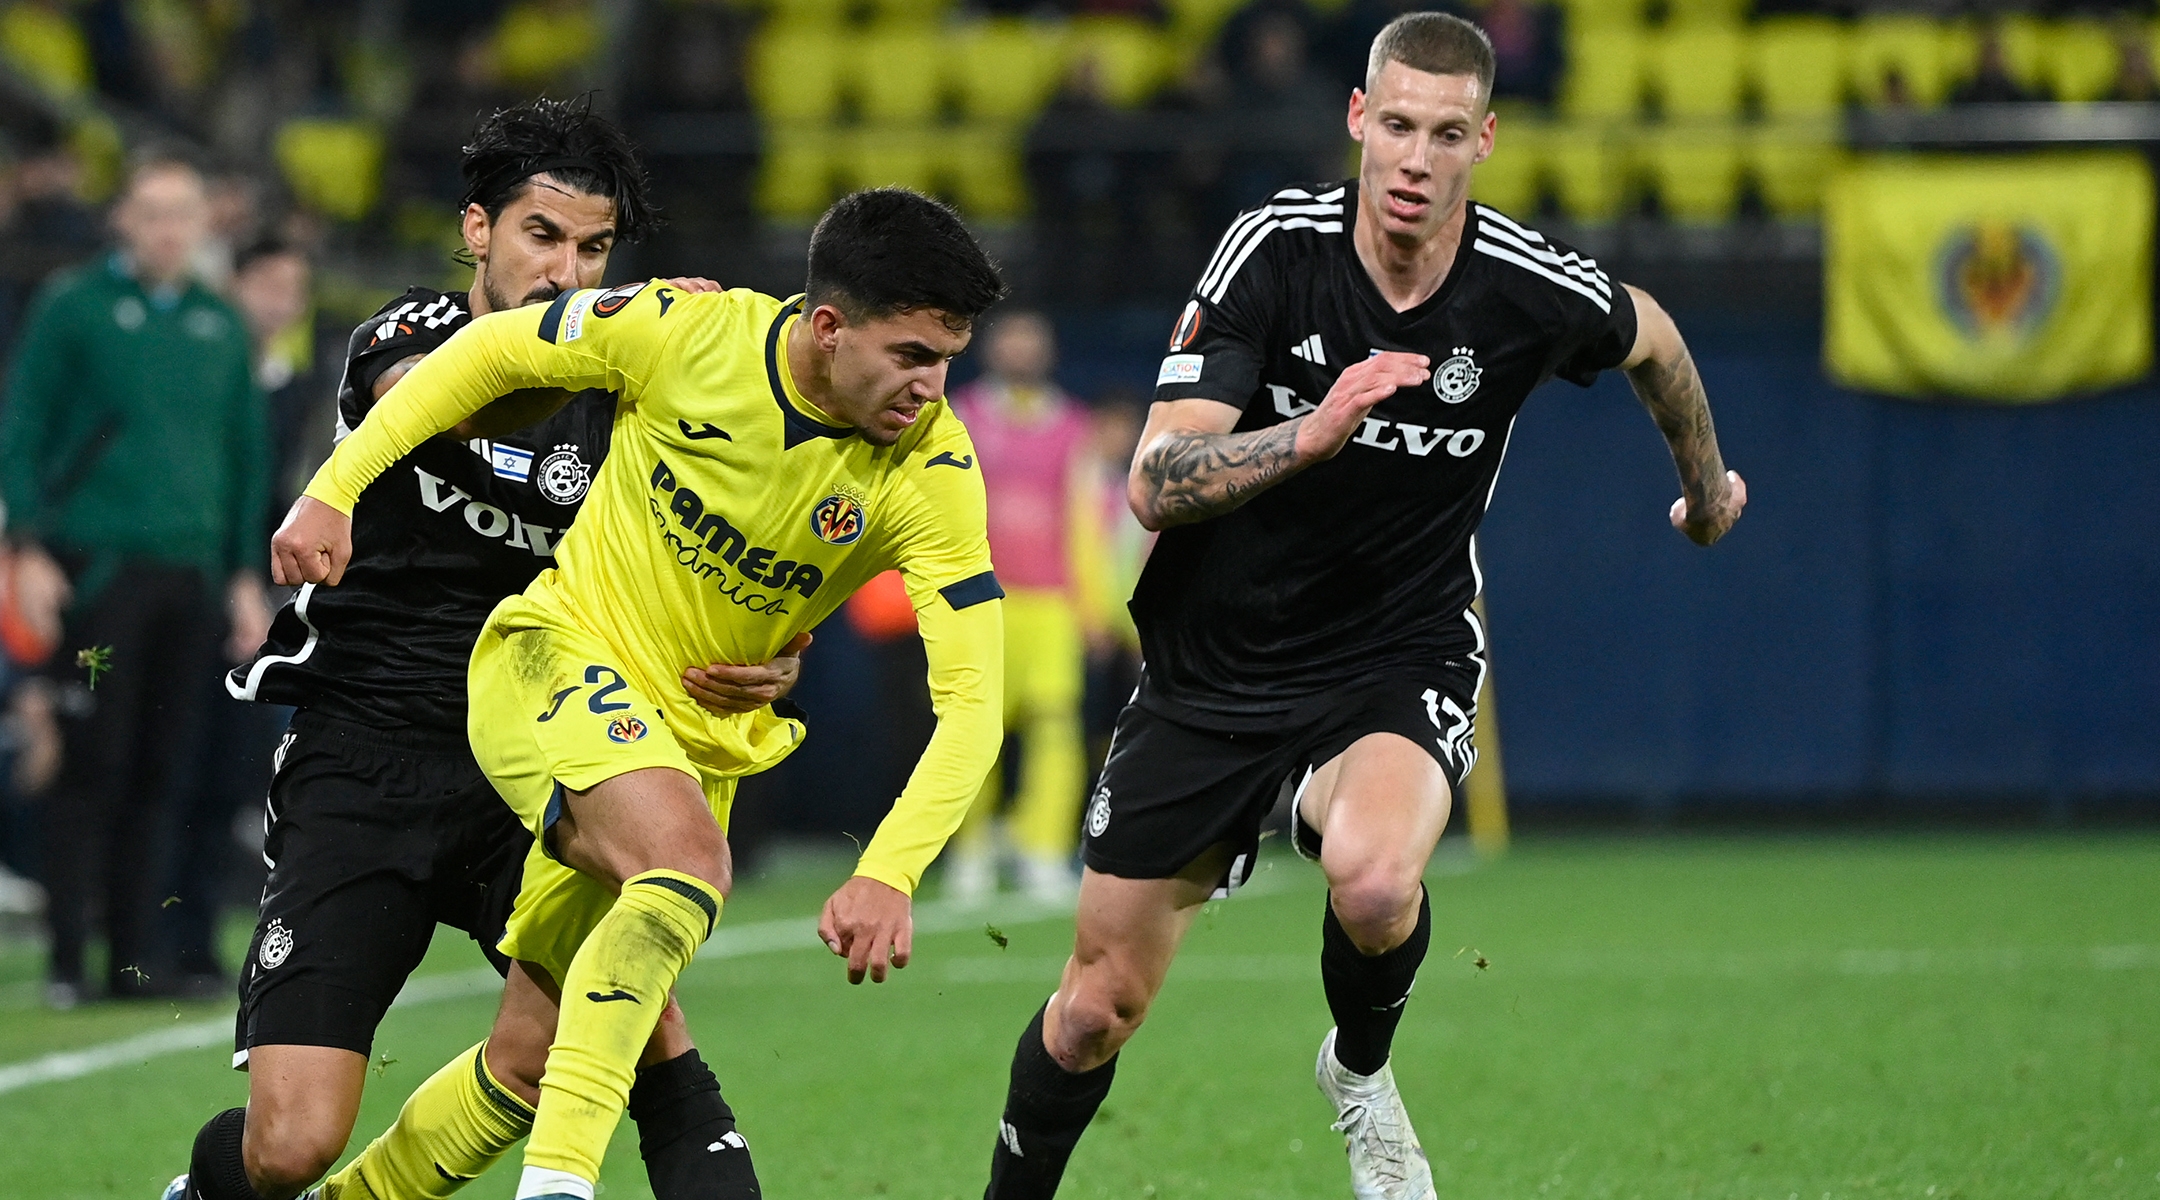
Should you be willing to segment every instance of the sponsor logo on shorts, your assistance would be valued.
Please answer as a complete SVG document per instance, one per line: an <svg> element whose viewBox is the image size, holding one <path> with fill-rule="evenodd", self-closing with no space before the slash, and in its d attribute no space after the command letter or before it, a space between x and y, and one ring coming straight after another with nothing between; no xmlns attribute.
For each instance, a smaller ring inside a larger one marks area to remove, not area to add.
<svg viewBox="0 0 2160 1200"><path fill-rule="evenodd" d="M1106 785L1096 791L1089 805L1086 820L1086 830L1089 837L1096 839L1104 835L1110 820L1110 805L1111 791Z"/></svg>
<svg viewBox="0 0 2160 1200"><path fill-rule="evenodd" d="M265 930L259 947L258 958L264 970L274 970L287 960L294 947L294 936L283 924L281 918L273 918Z"/></svg>
<svg viewBox="0 0 2160 1200"><path fill-rule="evenodd" d="M634 716L623 716L615 719L610 723L607 732L610 739L616 743L629 744L640 740L648 733L648 726L640 719Z"/></svg>
<svg viewBox="0 0 2160 1200"><path fill-rule="evenodd" d="M863 506L856 498L836 492L826 497L814 507L810 520L812 532L821 540L832 545L849 545L858 540L865 530L866 516Z"/></svg>

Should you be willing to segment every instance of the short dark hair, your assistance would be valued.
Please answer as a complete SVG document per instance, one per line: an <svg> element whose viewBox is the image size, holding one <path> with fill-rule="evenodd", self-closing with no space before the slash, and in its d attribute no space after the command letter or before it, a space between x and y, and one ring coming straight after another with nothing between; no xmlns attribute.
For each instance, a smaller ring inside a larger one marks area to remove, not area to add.
<svg viewBox="0 0 2160 1200"><path fill-rule="evenodd" d="M1006 287L998 269L950 207L902 187L857 191L839 200L821 217L810 238L806 304L831 304L853 320L873 320L921 309L932 309L968 326L1006 294Z"/></svg>
<svg viewBox="0 0 2160 1200"><path fill-rule="evenodd" d="M1387 24L1372 42L1365 79L1365 89L1370 90L1387 62L1397 62L1419 71L1441 75L1475 74L1484 97L1491 97L1496 68L1494 51L1488 35L1476 24L1451 14L1439 12L1411 12L1395 18Z"/></svg>
<svg viewBox="0 0 2160 1200"><path fill-rule="evenodd" d="M234 256L233 273L237 275L268 259L287 256L294 256L306 259L305 251L295 244L277 236L265 236L249 244Z"/></svg>
<svg viewBox="0 0 2160 1200"><path fill-rule="evenodd" d="M464 152L460 165L465 187L458 208L478 204L493 222L507 205L525 191L534 175L545 174L578 191L614 201L616 237L619 242L638 242L658 224L658 214L650 200L648 178L632 142L617 126L592 111L589 94L577 101L538 99L501 109L484 118Z"/></svg>

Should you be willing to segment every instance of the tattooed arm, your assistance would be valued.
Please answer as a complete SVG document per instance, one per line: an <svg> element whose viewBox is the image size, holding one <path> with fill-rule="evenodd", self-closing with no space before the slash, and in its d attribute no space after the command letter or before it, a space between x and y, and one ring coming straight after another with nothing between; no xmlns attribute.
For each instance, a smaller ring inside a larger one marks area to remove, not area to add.
<svg viewBox="0 0 2160 1200"><path fill-rule="evenodd" d="M1711 546L1737 521L1747 500L1746 485L1738 474L1725 469L1702 380L1673 320L1647 293L1628 285L1639 318L1635 347L1622 365L1637 396L1666 438L1684 490L1671 509L1670 522L1698 545Z"/></svg>
<svg viewBox="0 0 2160 1200"><path fill-rule="evenodd" d="M1305 415L1260 429L1231 433L1241 413L1235 406L1205 399L1172 400L1153 405L1129 474L1128 501L1143 527L1156 531L1225 514L1280 480L1337 454L1372 407L1401 387L1417 385L1429 377L1429 362L1424 356L1390 352L1378 355L1345 369L1320 405Z"/></svg>

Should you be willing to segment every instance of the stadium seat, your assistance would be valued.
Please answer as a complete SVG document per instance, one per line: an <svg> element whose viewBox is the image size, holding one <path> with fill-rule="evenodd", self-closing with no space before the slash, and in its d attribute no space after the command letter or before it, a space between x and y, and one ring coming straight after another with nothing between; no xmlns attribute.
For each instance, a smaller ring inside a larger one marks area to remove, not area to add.
<svg viewBox="0 0 2160 1200"><path fill-rule="evenodd" d="M1722 24L1670 25L1647 42L1646 66L1667 118L1733 117L1739 112L1744 61L1742 33L1737 26Z"/></svg>
<svg viewBox="0 0 2160 1200"><path fill-rule="evenodd" d="M2048 32L2045 46L2043 71L2053 95L2062 102L2085 102L2099 99L2111 92L2120 71L2121 51L2117 34L2105 23L2092 20L2066 20L2055 24Z"/></svg>
<svg viewBox="0 0 2160 1200"><path fill-rule="evenodd" d="M1766 206L1773 215L1784 218L1812 218L1819 214L1826 183L1844 153L1835 121L1825 120L1766 123L1751 129L1745 148L1747 167Z"/></svg>
<svg viewBox="0 0 2160 1200"><path fill-rule="evenodd" d="M1946 95L1974 78L1977 72L1982 42L1991 25L2001 46L2008 74L2019 86L2035 93L2046 91L2045 67L2046 27L2036 17L2014 14L1981 21L1960 21L1942 26L1941 41Z"/></svg>
<svg viewBox="0 0 2160 1200"><path fill-rule="evenodd" d="M286 123L275 136L274 154L289 188L306 208L336 219L353 222L365 216L373 207L379 191L385 150L382 134L372 126L356 121L302 117Z"/></svg>
<svg viewBox="0 0 2160 1200"><path fill-rule="evenodd" d="M16 3L0 13L0 59L48 96L65 100L88 95L95 79L89 47L78 25L64 12L36 4Z"/></svg>
<svg viewBox="0 0 2160 1200"><path fill-rule="evenodd" d="M600 23L591 5L564 6L527 0L504 11L491 40L495 68L503 82L515 87L543 87L587 63L605 42Z"/></svg>
<svg viewBox="0 0 2160 1200"><path fill-rule="evenodd" d="M934 24L943 20L951 7L951 0L870 0L870 10L878 23L891 22L917 24Z"/></svg>
<svg viewBox="0 0 2160 1200"><path fill-rule="evenodd" d="M818 24L775 20L767 25L752 42L748 56L747 82L754 107L767 121L827 121L838 112L842 80L848 60L850 39L838 28Z"/></svg>
<svg viewBox="0 0 2160 1200"><path fill-rule="evenodd" d="M935 27L919 24L876 26L853 40L853 64L848 74L863 120L879 123L916 123L934 119L942 107L947 44Z"/></svg>
<svg viewBox="0 0 2160 1200"><path fill-rule="evenodd" d="M969 218L997 221L1017 219L1026 215L1031 205L1023 164L1023 130L1005 122L979 122L941 130L937 142L941 173L949 183L951 197Z"/></svg>
<svg viewBox="0 0 2160 1200"><path fill-rule="evenodd" d="M1843 105L1847 83L1848 32L1842 23L1827 18L1790 17L1769 19L1757 24L1749 40L1750 73L1763 116L1773 118L1826 116L1839 112Z"/></svg>
<svg viewBox="0 0 2160 1200"><path fill-rule="evenodd" d="M1573 219L1589 222L1609 221L1619 215L1633 190L1626 143L1619 130L1599 122L1553 126L1544 136L1546 151L1544 158L1560 207Z"/></svg>
<svg viewBox="0 0 2160 1200"><path fill-rule="evenodd" d="M1752 0L1667 0L1667 28L1697 25L1715 25L1736 26L1744 20L1752 6Z"/></svg>
<svg viewBox="0 0 2160 1200"><path fill-rule="evenodd" d="M1571 22L1565 35L1567 64L1560 91L1560 110L1571 118L1635 118L1640 112L1642 85L1643 36L1638 26L1628 24L1588 25Z"/></svg>
<svg viewBox="0 0 2160 1200"><path fill-rule="evenodd" d="M1639 28L1644 22L1649 5L1647 0L1557 0L1565 15L1565 26L1570 29L1605 29L1617 26Z"/></svg>
<svg viewBox="0 0 2160 1200"><path fill-rule="evenodd" d="M794 26L818 26L831 27L844 23L853 0L768 0L769 20L775 24Z"/></svg>
<svg viewBox="0 0 2160 1200"><path fill-rule="evenodd" d="M939 130L927 126L907 125L864 125L845 130L839 136L838 174L845 190L889 186L905 187L927 194L937 191Z"/></svg>
<svg viewBox="0 0 2160 1200"><path fill-rule="evenodd" d="M1068 70L1079 70L1082 63L1090 63L1104 99L1118 108L1136 107L1150 100L1167 77L1171 63L1162 37L1152 25L1134 18L1101 16L1074 19L1066 45Z"/></svg>
<svg viewBox="0 0 2160 1200"><path fill-rule="evenodd" d="M1691 225L1728 222L1737 210L1742 159L1738 127L1728 123L1695 123L1678 126L1667 126L1644 131L1637 154L1668 218Z"/></svg>
<svg viewBox="0 0 2160 1200"><path fill-rule="evenodd" d="M834 136L825 126L810 122L769 122L764 129L765 147L761 157L755 195L758 211L769 218L810 221L822 213L835 196Z"/></svg>
<svg viewBox="0 0 2160 1200"><path fill-rule="evenodd" d="M1918 107L1935 107L1944 101L1948 88L1945 65L1945 31L1938 22L1924 17L1901 14L1879 14L1862 17L1855 25L1850 52L1851 74L1854 89L1862 103L1874 107L1888 106L1893 100L1889 82L1894 76L1903 82L1905 102Z"/></svg>
<svg viewBox="0 0 2160 1200"><path fill-rule="evenodd" d="M1530 219L1536 211L1542 188L1548 126L1532 119L1503 117L1497 126L1494 150L1488 160L1475 168L1471 178L1472 197L1512 216Z"/></svg>
<svg viewBox="0 0 2160 1200"><path fill-rule="evenodd" d="M1204 53L1227 22L1244 4L1244 0L1165 0L1165 8L1169 16L1173 40L1182 43L1192 52Z"/></svg>
<svg viewBox="0 0 2160 1200"><path fill-rule="evenodd" d="M966 26L956 33L948 61L948 72L963 115L976 118L1012 121L1031 120L1054 93L1062 76L1062 48L1057 30L1042 23L1018 19L994 19Z"/></svg>

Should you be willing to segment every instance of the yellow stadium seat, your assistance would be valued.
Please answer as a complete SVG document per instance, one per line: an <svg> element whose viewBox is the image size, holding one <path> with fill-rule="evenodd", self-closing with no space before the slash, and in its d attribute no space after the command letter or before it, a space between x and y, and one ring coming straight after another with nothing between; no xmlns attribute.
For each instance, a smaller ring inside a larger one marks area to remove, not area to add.
<svg viewBox="0 0 2160 1200"><path fill-rule="evenodd" d="M289 188L305 207L336 219L355 222L371 210L379 193L385 141L378 130L361 122L331 119L303 118L287 122L276 135L273 152Z"/></svg>
<svg viewBox="0 0 2160 1200"><path fill-rule="evenodd" d="M1722 25L1737 25L1747 16L1753 0L1667 0L1667 27L1709 24Z"/></svg>
<svg viewBox="0 0 2160 1200"><path fill-rule="evenodd" d="M769 0L770 19L776 24L830 27L844 22L852 0Z"/></svg>
<svg viewBox="0 0 2160 1200"><path fill-rule="evenodd" d="M2108 94L2114 86L2120 71L2121 49L2117 34L2106 23L2090 20L2070 20L2057 23L2048 33L2045 50L2044 72L2053 95L2062 102L2084 102L2097 100Z"/></svg>
<svg viewBox="0 0 2160 1200"><path fill-rule="evenodd" d="M924 122L936 116L941 108L946 44L934 27L924 25L878 26L853 40L854 62L850 77L863 119L873 122L892 123Z"/></svg>
<svg viewBox="0 0 2160 1200"><path fill-rule="evenodd" d="M531 2L517 4L504 12L491 40L496 70L505 82L518 87L541 87L586 64L604 43L600 23L590 5L564 6Z"/></svg>
<svg viewBox="0 0 2160 1200"><path fill-rule="evenodd" d="M1674 221L1690 224L1722 223L1731 219L1737 209L1742 160L1740 135L1736 126L1723 122L1661 127L1644 133L1638 153L1665 212Z"/></svg>
<svg viewBox="0 0 2160 1200"><path fill-rule="evenodd" d="M844 187L849 190L874 187L898 186L929 194L936 190L938 167L937 143L939 131L920 125L865 125L846 130L841 136L839 174Z"/></svg>
<svg viewBox="0 0 2160 1200"><path fill-rule="evenodd" d="M45 94L64 99L87 95L94 82L92 61L88 45L79 27L64 13L37 4L15 3L0 14L0 58Z"/></svg>
<svg viewBox="0 0 2160 1200"><path fill-rule="evenodd" d="M1667 118L1731 117L1739 113L1743 70L1743 38L1738 26L1715 24L1671 25L1648 43L1647 66Z"/></svg>
<svg viewBox="0 0 2160 1200"><path fill-rule="evenodd" d="M1749 40L1750 73L1764 116L1773 118L1826 116L1841 110L1847 86L1848 33L1841 23L1827 18L1791 17L1764 20L1755 27Z"/></svg>
<svg viewBox="0 0 2160 1200"><path fill-rule="evenodd" d="M1827 120L1766 123L1752 130L1746 146L1747 165L1768 210L1778 217L1807 218L1818 216L1826 183L1844 153L1835 123Z"/></svg>
<svg viewBox="0 0 2160 1200"><path fill-rule="evenodd" d="M1589 222L1607 222L1619 215L1633 192L1626 144L1616 129L1597 123L1555 126L1546 134L1546 163L1560 207L1574 219Z"/></svg>
<svg viewBox="0 0 2160 1200"><path fill-rule="evenodd" d="M1031 204L1023 163L1023 131L1009 124L980 122L939 131L937 143L941 174L949 183L949 193L962 211L972 218L996 221L1011 220L1026 216Z"/></svg>
<svg viewBox="0 0 2160 1200"><path fill-rule="evenodd" d="M1062 46L1058 31L1039 22L1016 19L1000 19L981 22L961 29L955 36L947 67L963 114L977 118L1017 121L1032 119L1056 91L1062 75Z"/></svg>
<svg viewBox="0 0 2160 1200"><path fill-rule="evenodd" d="M1171 62L1161 35L1154 27L1138 19L1119 17L1082 17L1073 21L1067 44L1068 71L1091 70L1104 99L1116 107L1135 107L1149 101L1166 79Z"/></svg>
<svg viewBox="0 0 2160 1200"><path fill-rule="evenodd" d="M933 23L943 20L951 6L951 0L871 0L871 11L879 22Z"/></svg>
<svg viewBox="0 0 2160 1200"><path fill-rule="evenodd" d="M1935 107L1944 101L1948 88L1945 58L1945 31L1939 23L1926 17L1900 14L1879 14L1861 18L1854 27L1850 58L1853 87L1863 104L1880 108L1891 103L1890 79L1894 76L1902 80L1906 102L1919 107Z"/></svg>
<svg viewBox="0 0 2160 1200"><path fill-rule="evenodd" d="M1566 27L1570 29L1607 28L1616 26L1639 27L1644 22L1649 0L1557 0L1564 11Z"/></svg>
<svg viewBox="0 0 2160 1200"><path fill-rule="evenodd" d="M1642 86L1643 35L1637 25L1596 25L1570 24L1565 40L1567 65L1560 93L1560 111L1574 118L1632 118L1639 114Z"/></svg>
<svg viewBox="0 0 2160 1200"><path fill-rule="evenodd" d="M1497 127L1493 153L1486 161L1473 169L1470 188L1472 197L1512 216L1527 218L1534 215L1542 189L1547 126L1534 120L1503 117Z"/></svg>
<svg viewBox="0 0 2160 1200"><path fill-rule="evenodd" d="M769 121L829 121L838 111L842 79L850 57L850 39L840 29L816 24L774 21L758 33L749 50L747 81L754 108Z"/></svg>
<svg viewBox="0 0 2160 1200"><path fill-rule="evenodd" d="M766 142L756 183L756 204L762 215L785 220L811 220L820 215L835 196L835 137L828 129L813 123L769 123L765 129Z"/></svg>
<svg viewBox="0 0 2160 1200"><path fill-rule="evenodd" d="M1204 51L1231 16L1244 6L1245 0L1164 0L1175 39L1187 43L1196 51Z"/></svg>

